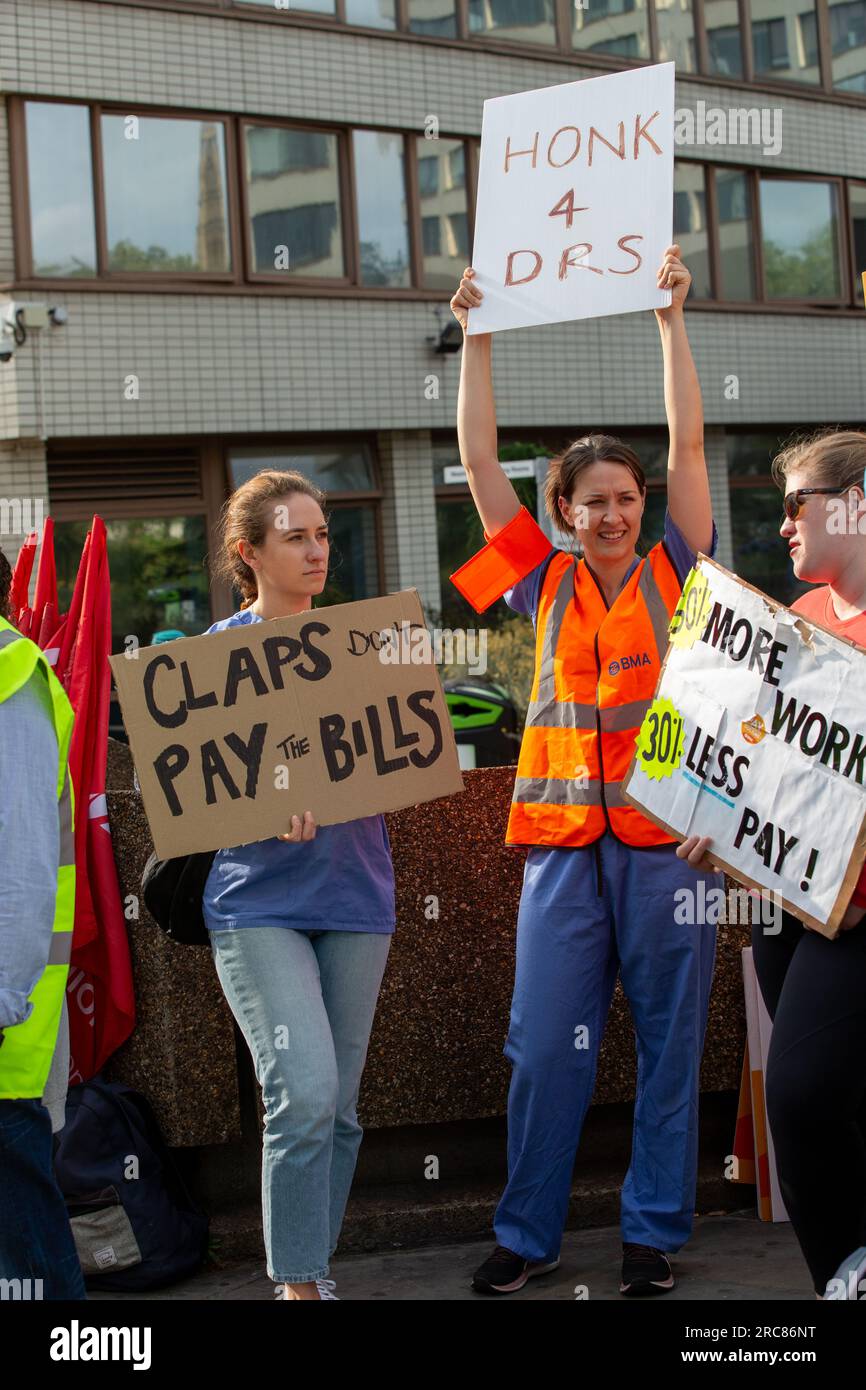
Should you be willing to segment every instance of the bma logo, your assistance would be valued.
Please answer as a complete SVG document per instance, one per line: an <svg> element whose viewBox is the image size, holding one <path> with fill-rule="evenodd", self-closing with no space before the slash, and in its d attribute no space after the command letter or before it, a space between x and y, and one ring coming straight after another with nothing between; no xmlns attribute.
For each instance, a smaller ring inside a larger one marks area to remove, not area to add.
<svg viewBox="0 0 866 1390"><path fill-rule="evenodd" d="M613 676L618 674L622 670L626 670L651 664L650 658L647 652L623 656L619 662L615 660L610 663L608 669L609 674Z"/></svg>

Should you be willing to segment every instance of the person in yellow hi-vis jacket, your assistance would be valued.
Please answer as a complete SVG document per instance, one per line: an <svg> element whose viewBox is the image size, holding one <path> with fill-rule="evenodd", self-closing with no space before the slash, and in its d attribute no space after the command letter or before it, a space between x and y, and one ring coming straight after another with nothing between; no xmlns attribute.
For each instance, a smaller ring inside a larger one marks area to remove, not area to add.
<svg viewBox="0 0 866 1390"><path fill-rule="evenodd" d="M53 1176L52 1119L42 1102L54 1054L68 974L75 905L73 795L67 760L74 715L69 700L40 649L7 620L10 565L0 554L0 843L3 853L3 887L0 896L0 1278L15 1299L85 1299L85 1286L63 1198Z"/></svg>
<svg viewBox="0 0 866 1390"><path fill-rule="evenodd" d="M495 1214L495 1250L474 1275L473 1288L482 1293L510 1293L558 1265L576 1149L593 1089L599 1049L616 977L620 974L635 1026L638 1060L632 1159L620 1199L623 1252L621 1294L664 1293L675 1284L667 1256L690 1236L696 1191L699 1072L715 953L715 925L676 922L677 891L715 882L710 871L698 876L675 852L677 842L626 802L620 788L658 679L671 617L697 551L712 554L716 543L704 450L701 393L682 314L691 278L675 244L667 250L656 283L673 292L670 307L655 311L661 337L669 434L668 505L663 538L643 559L637 551L646 497L644 473L632 448L608 434L593 434L575 441L552 463L546 485L546 508L561 530L582 543L583 555L551 547L499 466L489 334L465 334L457 415L460 455L489 545L455 575L457 585L481 609L505 590L511 608L531 614L536 628L536 666L507 830L506 843L528 847L517 929L516 975L505 1054L513 1065L508 1107L508 1182ZM450 304L462 327L482 296L468 267Z"/></svg>

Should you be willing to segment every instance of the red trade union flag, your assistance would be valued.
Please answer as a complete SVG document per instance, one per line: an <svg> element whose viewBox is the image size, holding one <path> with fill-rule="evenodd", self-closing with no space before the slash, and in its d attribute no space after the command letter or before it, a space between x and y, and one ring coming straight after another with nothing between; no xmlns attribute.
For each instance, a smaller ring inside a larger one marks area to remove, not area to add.
<svg viewBox="0 0 866 1390"><path fill-rule="evenodd" d="M75 796L76 902L72 954L67 991L70 1033L70 1085L91 1078L131 1033L135 1018L132 974L125 922L106 811L105 793L110 687L111 608L106 532L102 519L94 517L91 531L87 535L68 614L50 640L57 675L66 690L75 713L69 762Z"/></svg>

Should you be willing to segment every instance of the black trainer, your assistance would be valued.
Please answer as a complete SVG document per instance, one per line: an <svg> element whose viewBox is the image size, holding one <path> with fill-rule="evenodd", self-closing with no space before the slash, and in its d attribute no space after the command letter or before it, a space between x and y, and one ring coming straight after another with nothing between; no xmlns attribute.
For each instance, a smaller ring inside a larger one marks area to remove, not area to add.
<svg viewBox="0 0 866 1390"><path fill-rule="evenodd" d="M648 1296L667 1293L676 1286L669 1262L664 1252L656 1248L633 1243L623 1243L622 1279L620 1286L620 1293L627 1296Z"/></svg>
<svg viewBox="0 0 866 1390"><path fill-rule="evenodd" d="M553 1261L545 1263L528 1261L504 1246L497 1245L492 1254L479 1268L474 1274L471 1284L473 1290L486 1294L506 1294L519 1290L531 1278L551 1271L557 1268L560 1262L558 1257Z"/></svg>

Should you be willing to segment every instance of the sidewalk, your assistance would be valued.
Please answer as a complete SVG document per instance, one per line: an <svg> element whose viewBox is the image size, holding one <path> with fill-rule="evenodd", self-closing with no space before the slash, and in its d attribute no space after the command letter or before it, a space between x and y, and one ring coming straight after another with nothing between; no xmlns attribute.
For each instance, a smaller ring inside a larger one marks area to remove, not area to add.
<svg viewBox="0 0 866 1390"><path fill-rule="evenodd" d="M492 1249L492 1241L482 1240L334 1259L331 1270L339 1298L349 1300L449 1301L472 1300L511 1303L533 1300L574 1300L576 1286L585 1286L587 1299L625 1301L619 1294L620 1234L618 1226L565 1232L560 1268L531 1282L516 1295L486 1299L469 1289L470 1276ZM693 1239L672 1261L677 1287L662 1300L757 1301L775 1300L815 1302L808 1273L789 1223L762 1223L750 1210L733 1214L707 1215L696 1219ZM151 1299L273 1301L273 1285L266 1275L263 1260L243 1260L221 1269L212 1268L169 1289L141 1295L93 1293L92 1300Z"/></svg>

